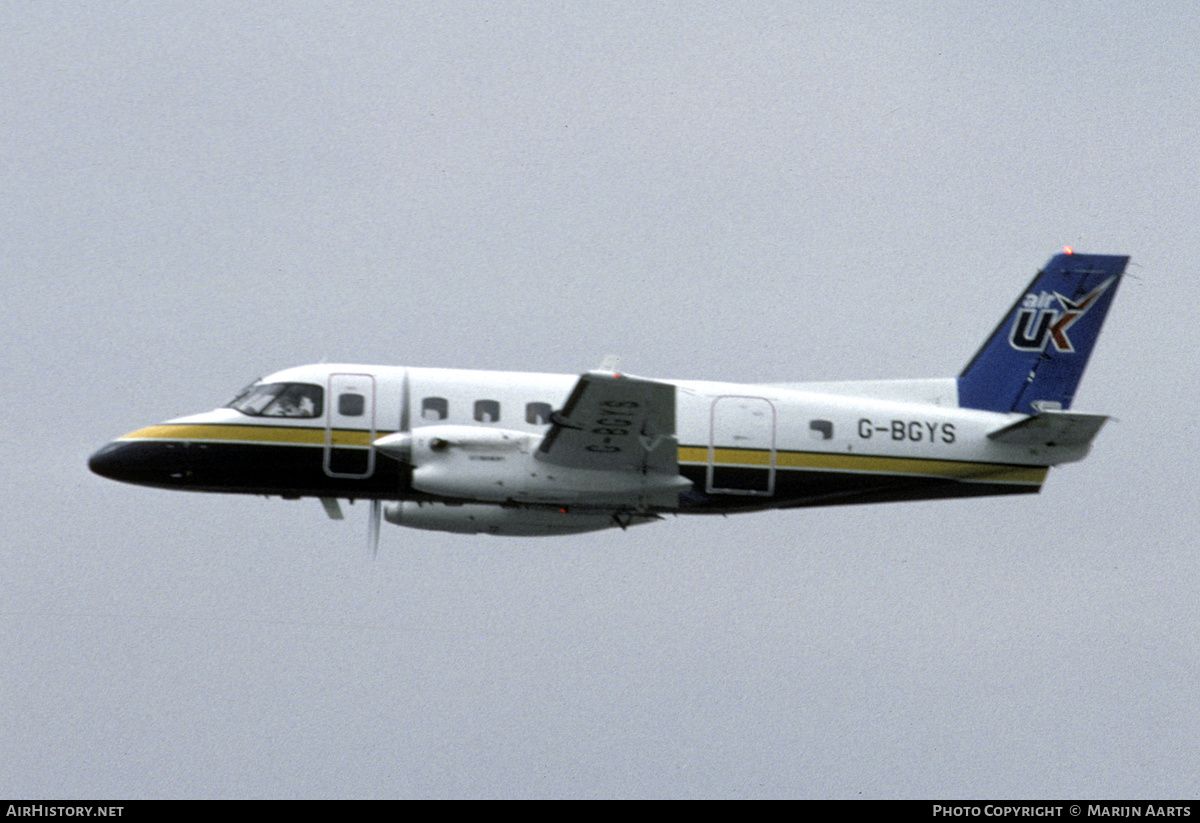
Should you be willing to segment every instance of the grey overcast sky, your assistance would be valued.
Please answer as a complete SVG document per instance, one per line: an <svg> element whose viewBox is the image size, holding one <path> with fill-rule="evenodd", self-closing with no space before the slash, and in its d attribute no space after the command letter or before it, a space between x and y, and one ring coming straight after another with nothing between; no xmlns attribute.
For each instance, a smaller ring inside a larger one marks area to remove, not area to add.
<svg viewBox="0 0 1200 823"><path fill-rule="evenodd" d="M212 2L7 2L0 31L0 338L9 365L0 469L7 495L0 572L0 797L1200 797L1197 353L1200 13L1193 2L854 3ZM466 537L386 527L379 560L365 560L365 507L331 523L316 502L171 493L111 483L87 473L86 456L109 439L144 425L222 404L253 377L314 360L578 373L614 352L628 371L649 376L757 381L954 375L1039 266L1063 246L1133 258L1074 407L1114 415L1087 461L1053 471L1041 496L692 519L557 540Z"/></svg>

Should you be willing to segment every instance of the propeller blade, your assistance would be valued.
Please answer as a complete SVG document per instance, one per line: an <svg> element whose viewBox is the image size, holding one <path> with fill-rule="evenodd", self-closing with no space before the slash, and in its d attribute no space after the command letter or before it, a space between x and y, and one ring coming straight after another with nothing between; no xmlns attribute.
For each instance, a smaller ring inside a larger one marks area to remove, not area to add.
<svg viewBox="0 0 1200 823"><path fill-rule="evenodd" d="M376 558L378 554L380 528L382 512L381 501L377 499L372 499L370 507L368 530L368 546L372 560Z"/></svg>

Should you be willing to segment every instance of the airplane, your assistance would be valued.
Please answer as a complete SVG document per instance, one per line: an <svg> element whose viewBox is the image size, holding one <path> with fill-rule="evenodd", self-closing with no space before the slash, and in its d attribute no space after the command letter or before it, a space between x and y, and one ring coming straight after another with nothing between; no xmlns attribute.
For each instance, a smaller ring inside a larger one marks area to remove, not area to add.
<svg viewBox="0 0 1200 823"><path fill-rule="evenodd" d="M166 489L319 499L331 518L342 519L339 499L370 500L369 543L377 552L381 516L394 525L450 532L519 536L562 535L652 523L669 514L727 514L820 506L1037 493L1051 466L1084 459L1107 416L1069 411L1073 397L1129 258L1075 253L1069 248L1050 258L957 378L754 384L644 378L605 368L574 375L340 364L306 365L277 372L253 382L224 407L142 428L114 440L90 456L89 468L105 478Z"/></svg>

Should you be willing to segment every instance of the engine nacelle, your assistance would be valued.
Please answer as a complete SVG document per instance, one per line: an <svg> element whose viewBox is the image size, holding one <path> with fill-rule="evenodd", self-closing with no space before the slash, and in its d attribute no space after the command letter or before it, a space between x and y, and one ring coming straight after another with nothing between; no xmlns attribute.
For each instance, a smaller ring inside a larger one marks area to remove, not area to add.
<svg viewBox="0 0 1200 823"><path fill-rule="evenodd" d="M375 444L378 449L411 464L414 468L411 484L415 490L443 497L501 502L509 500L533 461L532 452L540 441L540 436L524 432L486 427L440 425L421 427L411 432L391 435L380 439Z"/></svg>
<svg viewBox="0 0 1200 823"><path fill-rule="evenodd" d="M651 522L657 518L646 515L615 515L607 513L580 513L552 509L476 504L453 505L438 503L420 503L405 501L384 506L384 519L393 524L413 528L469 534L483 533L502 536L552 536L596 531L619 526L623 527Z"/></svg>
<svg viewBox="0 0 1200 823"><path fill-rule="evenodd" d="M453 425L435 425L382 437L373 444L381 451L413 466L412 489L452 500L521 504L607 506L617 509L642 509L677 506L679 492L692 484L677 474L590 470L549 464L536 459L535 453L542 440L542 435L496 428Z"/></svg>

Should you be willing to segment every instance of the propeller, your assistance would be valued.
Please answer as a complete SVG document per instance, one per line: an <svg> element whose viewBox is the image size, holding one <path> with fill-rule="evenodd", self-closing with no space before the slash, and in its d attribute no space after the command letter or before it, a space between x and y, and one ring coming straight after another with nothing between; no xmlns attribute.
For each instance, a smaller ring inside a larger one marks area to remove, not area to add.
<svg viewBox="0 0 1200 823"><path fill-rule="evenodd" d="M368 550L372 560L376 559L378 554L380 530L382 511L382 505L380 499L372 499L370 505L368 528Z"/></svg>

